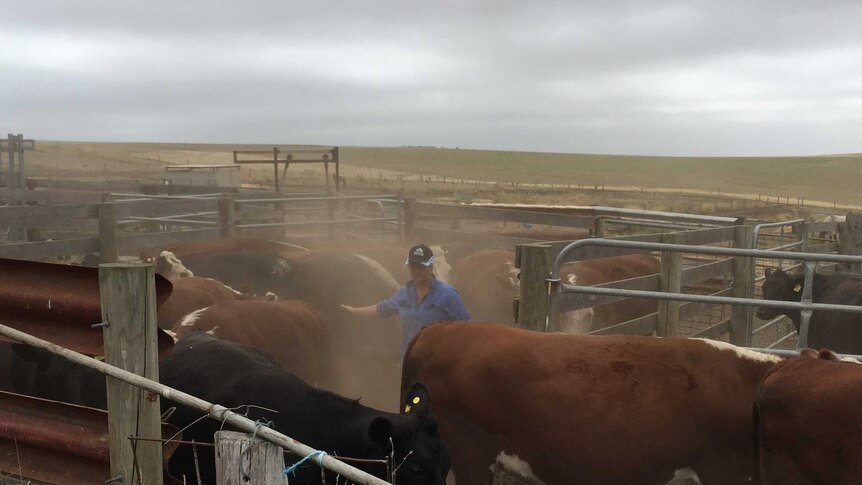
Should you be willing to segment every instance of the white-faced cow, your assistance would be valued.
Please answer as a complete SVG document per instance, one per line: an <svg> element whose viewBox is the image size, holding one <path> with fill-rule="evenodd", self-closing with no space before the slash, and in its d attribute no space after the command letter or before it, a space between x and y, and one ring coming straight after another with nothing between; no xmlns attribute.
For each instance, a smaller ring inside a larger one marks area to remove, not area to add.
<svg viewBox="0 0 862 485"><path fill-rule="evenodd" d="M569 262L561 267L560 274L566 283L584 286L590 286L659 273L660 265L655 257L643 254L635 254ZM563 313L560 318L561 330L565 333L582 334L634 319L657 311L657 300L641 299L634 298L604 304L584 309Z"/></svg>
<svg viewBox="0 0 862 485"><path fill-rule="evenodd" d="M816 221L816 222L829 223L846 223L846 216L830 214ZM821 231L818 235L821 239L826 239L837 240L837 233L832 231Z"/></svg>
<svg viewBox="0 0 862 485"><path fill-rule="evenodd" d="M139 259L154 265L154 272L161 275L172 282L181 278L194 277L194 273L184 266L177 256L172 251L161 251L154 254L142 254L139 258L128 256L121 256L119 260L129 260L134 261ZM93 254L88 254L81 260L81 266L92 267L96 267L100 262L100 257Z"/></svg>
<svg viewBox="0 0 862 485"><path fill-rule="evenodd" d="M466 307L475 320L496 322L507 324L513 322L513 307L512 300L517 296L518 280L518 270L514 265L514 253L510 251L490 249L476 252L460 259L453 269L451 275L451 284L459 291Z"/></svg>
<svg viewBox="0 0 862 485"><path fill-rule="evenodd" d="M758 454L756 484L769 485L851 484L862 483L862 462L859 458L862 447L862 409L859 404L862 397L862 367L856 363L840 362L832 351L803 349L799 358L789 359L776 365L765 377L758 390L755 406L755 444Z"/></svg>
<svg viewBox="0 0 862 485"><path fill-rule="evenodd" d="M414 244L406 241L393 242L389 241L351 241L348 252L373 260L382 267L397 280L402 280L408 276L408 272L404 256ZM446 250L440 246L430 245L430 249L434 255L434 264L435 274L438 279L449 283L451 268ZM347 253L339 246L330 246L323 249L343 253Z"/></svg>
<svg viewBox="0 0 862 485"><path fill-rule="evenodd" d="M625 484L658 485L681 475L697 475L704 485L748 484L753 457L751 437L753 400L758 383L779 358L745 350L725 343L694 339L623 336L602 337L539 333L498 325L471 322L436 323L423 329L414 340L405 358L402 383L405 393L416 383L423 383L434 397L431 409L439 421L441 434L452 455L452 468L458 483L491 484L490 467L501 454L518 458L521 468L546 483Z"/></svg>
<svg viewBox="0 0 862 485"><path fill-rule="evenodd" d="M228 407L255 406L246 408L250 419L265 419L276 430L333 456L380 460L394 454L397 483L401 485L443 485L449 468L449 455L437 431L437 422L429 412L432 397L423 386L418 385L409 390L410 413L392 414L373 409L331 393L313 388L280 366L276 360L259 350L198 333L181 340L160 367L161 381L167 385L199 397ZM214 432L220 429L221 423L208 419L201 420L201 413L179 406L168 420L183 431L184 441L212 442ZM170 472L177 478L185 478L188 484L196 483L195 459L190 447L180 447L170 460ZM213 448L197 447L199 466L203 484L215 484ZM321 472L312 461L298 469L290 479L292 485L321 484ZM373 464L356 464L368 472L383 477L386 467ZM335 475L327 474L325 483L335 483ZM169 400L162 400L163 408L174 406ZM288 461L298 461L297 457L288 457Z"/></svg>
<svg viewBox="0 0 862 485"><path fill-rule="evenodd" d="M327 343L332 352L328 363L333 369L331 376L344 378L327 386L331 390L353 398L363 397L367 402L378 407L392 407L398 395L401 327L394 319L358 321L345 313L340 305L362 306L388 298L398 289L398 282L379 264L370 258L350 253L325 250L294 252L289 258L266 252L243 250L232 250L220 253L196 254L188 256L190 262L182 261L198 275L214 277L235 288L251 287L256 294L273 291L282 299L302 300L310 304L320 316L327 328Z"/></svg>
<svg viewBox="0 0 862 485"><path fill-rule="evenodd" d="M248 292L259 295L263 295L270 291L284 298L290 291L289 273L290 265L286 259L279 255L266 252L247 250L232 250L219 252L201 253L183 255L181 263L197 276L215 279L235 289L243 289Z"/></svg>
<svg viewBox="0 0 862 485"><path fill-rule="evenodd" d="M814 311L810 319L807 345L816 348L828 348L837 352L852 354L862 354L862 315L853 313L826 311ZM850 305L862 305L862 280L849 275L835 274L814 274L812 297L814 302ZM796 302L801 301L805 275L789 273L779 269L774 271L767 270L762 287L763 299ZM801 316L799 310L785 310L763 307L757 309L757 317L763 320L772 319L782 314L787 315L792 321L798 332L800 328Z"/></svg>
<svg viewBox="0 0 862 485"><path fill-rule="evenodd" d="M452 283L460 292L467 308L476 320L508 324L513 322L512 300L517 297L519 285L519 271L514 266L514 252L501 250L482 250L460 260L452 270ZM567 283L588 286L653 274L659 272L659 263L654 257L647 255L626 255L566 263L561 269L561 278ZM564 333L582 334L652 313L658 309L656 300L628 299L561 314L560 325Z"/></svg>
<svg viewBox="0 0 862 485"><path fill-rule="evenodd" d="M196 310L202 309L223 301L238 300L272 300L276 298L274 294L265 295L261 297L251 294L239 292L214 279L197 277L188 277L172 281L173 290L170 296L158 309L158 323L161 329L172 330L176 323L182 318Z"/></svg>

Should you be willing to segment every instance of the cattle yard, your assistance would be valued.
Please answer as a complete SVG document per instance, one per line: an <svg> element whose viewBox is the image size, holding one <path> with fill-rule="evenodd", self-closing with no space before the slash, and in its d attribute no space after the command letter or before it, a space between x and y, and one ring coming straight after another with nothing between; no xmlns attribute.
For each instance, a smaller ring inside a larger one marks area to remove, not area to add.
<svg viewBox="0 0 862 485"><path fill-rule="evenodd" d="M812 272L854 273L862 266L859 248L858 217L851 213L846 222L814 222L805 219L761 220L748 214L769 212L767 204L732 205L719 213L737 212L739 216L674 212L604 206L496 205L472 201L428 200L406 197L404 192L358 188L339 191L340 178L336 177L336 193L324 188L308 193L277 183L278 192L261 189L218 190L128 183L28 180L16 171L16 181L0 191L0 259L78 263L87 255L97 255L101 263L114 263L153 249L225 239L260 239L310 248L324 244L424 242L437 245L456 243L479 249L496 249L511 252L520 280L512 299L512 321L506 323L541 332L558 332L567 316L603 305L632 303L632 298L656 300L655 311L588 331L588 335L627 335L684 336L720 340L744 347L791 353L800 342L794 327L785 316L760 322L753 311L766 268L803 269L807 275L800 304L783 306L803 310L837 309L811 302ZM583 286L563 274L566 262L595 260L629 254L646 254L655 258L659 269L654 273ZM78 362L165 397L177 393L119 369L134 370L132 364L116 357L120 343L111 343L106 330L104 353L109 366L81 357ZM316 451L251 421L233 417L235 426L305 456ZM15 331L21 324L0 318L0 333L47 349L49 345ZM355 479L357 483L382 483L343 468L341 463L327 456L318 463ZM111 478L115 476L115 460L136 460L140 457L114 453L127 439L111 436ZM27 442L27 433L0 437L5 446L11 442L39 451L46 441ZM43 468L30 477L52 483L75 483ZM70 419L44 406L40 420L56 413L59 424L46 424L60 434ZM155 287L142 308L133 311L137 318L155 313ZM157 347L154 333L133 343L154 352ZM4 460L2 472L25 476L20 465ZM103 305L123 305L103 287ZM152 280L152 267L137 275L145 286ZM225 420L230 412L223 407L211 415ZM135 263L120 263L117 267L131 272ZM136 415L110 405L108 412ZM202 410L212 409L210 403L196 401ZM5 421L14 422L23 418L12 414ZM71 449L64 456L83 458ZM804 329L811 314L803 312ZM104 417L88 417L95 424ZM16 399L2 392L2 399ZM65 430L67 440L75 433ZM841 310L859 311L859 306Z"/></svg>

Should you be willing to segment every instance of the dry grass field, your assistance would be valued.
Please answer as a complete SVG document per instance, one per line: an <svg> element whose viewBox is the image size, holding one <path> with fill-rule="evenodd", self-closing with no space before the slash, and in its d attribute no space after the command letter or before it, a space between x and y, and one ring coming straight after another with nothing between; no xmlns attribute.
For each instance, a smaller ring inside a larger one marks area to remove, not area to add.
<svg viewBox="0 0 862 485"><path fill-rule="evenodd" d="M819 201L824 211L833 205L854 206L860 203L857 187L862 186L862 154L803 157L717 158L648 157L487 151L434 148L375 148L341 147L342 170L350 185L411 192L440 197L451 197L466 191L480 198L501 202L516 202L648 206L653 209L668 209L690 198L686 206L693 210L712 213L736 209L727 202L703 203L720 195L726 198L788 198L792 204L802 197L809 206ZM233 149L271 149L271 145L176 144L168 143L105 143L38 141L36 151L26 153L31 175L88 179L160 179L167 164L214 164L231 163ZM322 168L307 166L290 168L289 181L293 184L323 183ZM271 166L243 166L243 183L265 185L272 183ZM567 191L563 194L540 185L551 183L593 189L605 186L609 191ZM452 183L452 179L501 183L484 185Z"/></svg>

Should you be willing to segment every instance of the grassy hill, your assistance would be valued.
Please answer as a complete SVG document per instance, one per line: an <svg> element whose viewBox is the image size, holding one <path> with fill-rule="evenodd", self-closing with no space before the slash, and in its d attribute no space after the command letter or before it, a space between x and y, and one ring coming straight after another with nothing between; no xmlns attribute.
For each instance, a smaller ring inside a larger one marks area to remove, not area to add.
<svg viewBox="0 0 862 485"><path fill-rule="evenodd" d="M729 193L766 194L857 204L862 200L857 194L862 184L862 154L797 157L756 157L748 158L716 157L681 157L627 156L486 151L426 148L350 148L343 149L343 158L346 162L362 166L405 172L415 172L469 179L568 184L634 186L696 189Z"/></svg>
<svg viewBox="0 0 862 485"><path fill-rule="evenodd" d="M799 157L682 157L628 156L518 152L427 148L341 147L341 159L348 176L387 173L438 175L463 179L508 182L622 186L675 189L679 188L715 192L778 196L856 205L862 201L858 194L862 183L862 154L831 155ZM62 176L104 176L159 177L164 165L180 163L232 163L231 150L253 148L268 149L273 145L242 145L143 143L103 143L38 141L36 152L26 153L35 174ZM271 175L271 166L244 167L245 178L262 182Z"/></svg>

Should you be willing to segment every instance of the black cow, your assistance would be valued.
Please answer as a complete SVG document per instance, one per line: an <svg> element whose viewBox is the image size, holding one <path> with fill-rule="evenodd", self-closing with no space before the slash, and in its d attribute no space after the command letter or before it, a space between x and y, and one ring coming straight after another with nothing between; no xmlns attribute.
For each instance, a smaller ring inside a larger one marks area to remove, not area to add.
<svg viewBox="0 0 862 485"><path fill-rule="evenodd" d="M313 388L287 371L265 352L198 333L182 339L160 366L161 380L167 385L210 401L230 407L253 405L276 411L275 413L254 407L248 409L249 419L271 421L274 429L316 448L337 456L371 459L384 459L394 448L396 465L401 465L397 474L397 482L402 485L419 484L443 484L449 469L449 455L437 433L437 421L428 411L430 400L427 390L419 383L410 395L412 410L410 414L394 414L378 411L331 393ZM168 421L184 430L184 439L209 442L222 424L210 419L198 421L201 413L178 406ZM195 483L195 472L192 451L181 446L171 459L170 466L171 474L181 479L184 475L188 483ZM203 484L214 484L214 456L211 448L198 448L198 454ZM315 463L297 469L296 478L290 480L292 484L321 484L321 474ZM366 465L365 470L382 477L385 470L379 465ZM163 407L167 408L176 405L163 399ZM327 480L331 484L336 478L328 475Z"/></svg>
<svg viewBox="0 0 862 485"><path fill-rule="evenodd" d="M811 317L807 345L814 348L828 348L839 353L862 354L862 315L852 313L828 311L814 311ZM812 292L813 302L849 305L862 305L862 280L846 275L836 275L814 274ZM766 279L762 285L763 299L800 302L804 283L804 274L792 274L779 269L775 271L766 270ZM768 320L783 314L789 317L799 332L801 317L799 310L785 310L761 307L757 311L757 317L763 320Z"/></svg>
<svg viewBox="0 0 862 485"><path fill-rule="evenodd" d="M0 343L0 353L8 359L4 364L8 366L10 390L16 393L101 409L107 409L105 376L92 369L75 364L62 357L44 350L21 344Z"/></svg>

